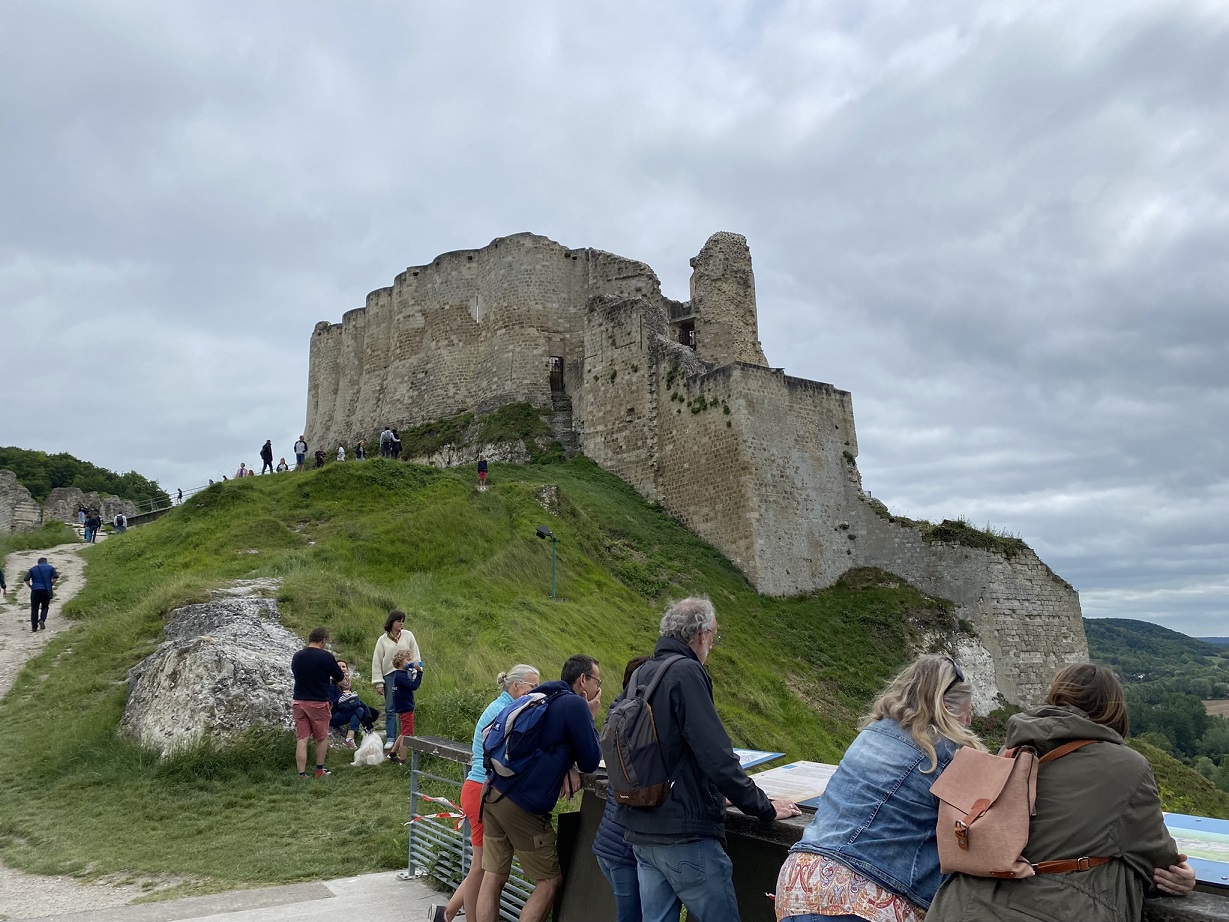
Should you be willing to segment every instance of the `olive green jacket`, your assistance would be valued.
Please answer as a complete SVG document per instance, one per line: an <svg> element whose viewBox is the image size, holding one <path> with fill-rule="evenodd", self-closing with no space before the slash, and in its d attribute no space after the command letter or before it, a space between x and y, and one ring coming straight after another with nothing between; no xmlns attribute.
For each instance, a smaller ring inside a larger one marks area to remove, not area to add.
<svg viewBox="0 0 1229 922"><path fill-rule="evenodd" d="M1031 862L1087 857L1113 857L1118 859L1082 872L1039 875L1021 880L1002 880L957 874L945 880L927 914L927 922L983 922L990 919L1023 922L1139 922L1145 893L1151 889L1154 868L1177 864L1177 847L1164 826L1157 786L1149 762L1125 745L1117 732L1093 722L1079 708L1043 706L1010 718L1005 746L1032 745L1041 755L1073 739L1101 740L1038 768L1036 810L1024 856Z"/></svg>

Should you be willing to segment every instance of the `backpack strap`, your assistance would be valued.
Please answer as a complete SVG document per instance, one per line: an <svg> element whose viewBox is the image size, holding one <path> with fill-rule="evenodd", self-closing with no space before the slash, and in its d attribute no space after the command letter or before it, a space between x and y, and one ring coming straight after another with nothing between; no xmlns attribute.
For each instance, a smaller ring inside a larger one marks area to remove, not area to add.
<svg viewBox="0 0 1229 922"><path fill-rule="evenodd" d="M643 694L643 698L647 703L670 665L678 661L687 658L681 654L675 654L665 658ZM636 676L645 663L641 665L633 675L629 684L634 688L636 687Z"/></svg>
<svg viewBox="0 0 1229 922"><path fill-rule="evenodd" d="M1046 763L1063 757L1085 746L1102 741L1089 739L1071 741L1050 751L1039 759L1039 763Z"/></svg>

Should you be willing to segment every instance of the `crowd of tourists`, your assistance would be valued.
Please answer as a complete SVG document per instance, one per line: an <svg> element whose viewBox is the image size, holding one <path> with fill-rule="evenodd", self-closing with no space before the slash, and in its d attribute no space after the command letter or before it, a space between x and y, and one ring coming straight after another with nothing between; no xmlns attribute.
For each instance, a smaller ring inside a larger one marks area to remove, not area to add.
<svg viewBox="0 0 1229 922"><path fill-rule="evenodd" d="M1090 664L1068 666L1055 677L1044 705L1012 716L1007 727L1006 752L1028 751L1038 758L1034 806L1022 853L1006 871L972 868L967 861L945 873L937 834L941 800L930 790L963 751L986 754L971 726L973 686L954 657L927 653L902 670L877 697L818 802L818 808L781 867L773 902L779 922L891 922L1007 920L1139 920L1148 892L1182 896L1194 888L1195 875L1164 826L1158 789L1147 761L1123 743L1128 730L1124 689L1110 670ZM801 815L797 804L770 800L745 772L716 710L706 661L721 638L712 602L697 596L676 603L662 616L656 648L626 664L614 709L630 695L644 697L651 707L657 747L670 775L662 797L647 807L616 798L614 779L592 847L613 894L619 922L677 922L684 907L690 920L738 920L740 916L724 837L727 805L766 823ZM543 921L561 889L562 875L551 815L558 799L577 792L581 774L595 771L603 754L594 722L601 709L602 671L597 658L579 653L565 661L558 680L544 682L539 668L520 662L496 676L497 693L473 729L471 764L459 798L474 856L468 873L449 901L430 907L430 921L496 922L514 854L534 886L519 917L525 922ZM324 777L329 724L346 728L349 747L360 727L372 732L380 711L354 702L349 670L327 653L328 631L319 627L294 662L297 770L307 778L307 743L316 739L315 777ZM423 674L421 652L402 611L392 611L374 647L371 679L384 704L386 761L401 763ZM540 706L534 753L520 767L497 758L492 745L521 713Z"/></svg>

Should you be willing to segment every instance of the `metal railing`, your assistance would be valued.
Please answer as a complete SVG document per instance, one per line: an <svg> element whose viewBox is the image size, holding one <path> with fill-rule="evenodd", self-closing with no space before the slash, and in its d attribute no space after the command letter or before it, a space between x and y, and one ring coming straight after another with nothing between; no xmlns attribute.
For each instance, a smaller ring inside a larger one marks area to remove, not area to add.
<svg viewBox="0 0 1229 922"><path fill-rule="evenodd" d="M453 812L430 808L437 804L423 795L423 781L431 782L433 787L456 792L451 805L459 804L462 782L426 771L422 766L422 755L433 755L468 766L471 754L468 748L457 742L434 737L421 736L407 738L411 753L407 874L412 878L421 874L432 877L455 891L468 872L472 861L472 849L468 819L459 823L454 815L438 816L433 814ZM500 918L509 922L519 922L521 912L534 886L525 876L518 860L514 859L511 873L502 893L500 904Z"/></svg>

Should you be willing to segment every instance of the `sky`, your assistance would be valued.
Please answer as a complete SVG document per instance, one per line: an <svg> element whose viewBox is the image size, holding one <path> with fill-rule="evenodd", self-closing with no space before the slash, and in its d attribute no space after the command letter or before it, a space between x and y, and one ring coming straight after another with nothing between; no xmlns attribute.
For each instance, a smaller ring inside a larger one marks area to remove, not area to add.
<svg viewBox="0 0 1229 922"><path fill-rule="evenodd" d="M61 452L189 490L253 461L266 438L285 456L305 423L309 334L318 320L335 321L406 267L523 230L645 261L659 273L667 296L686 300L690 259L717 230L745 234L754 259L761 340L770 365L853 392L863 486L899 514L936 521L959 516L1020 536L1080 592L1085 616L1140 618L1195 635L1229 635L1229 6L1218 0L838 2L779 0L468 3L6 1L0 8L0 372L9 398L0 444Z"/></svg>

